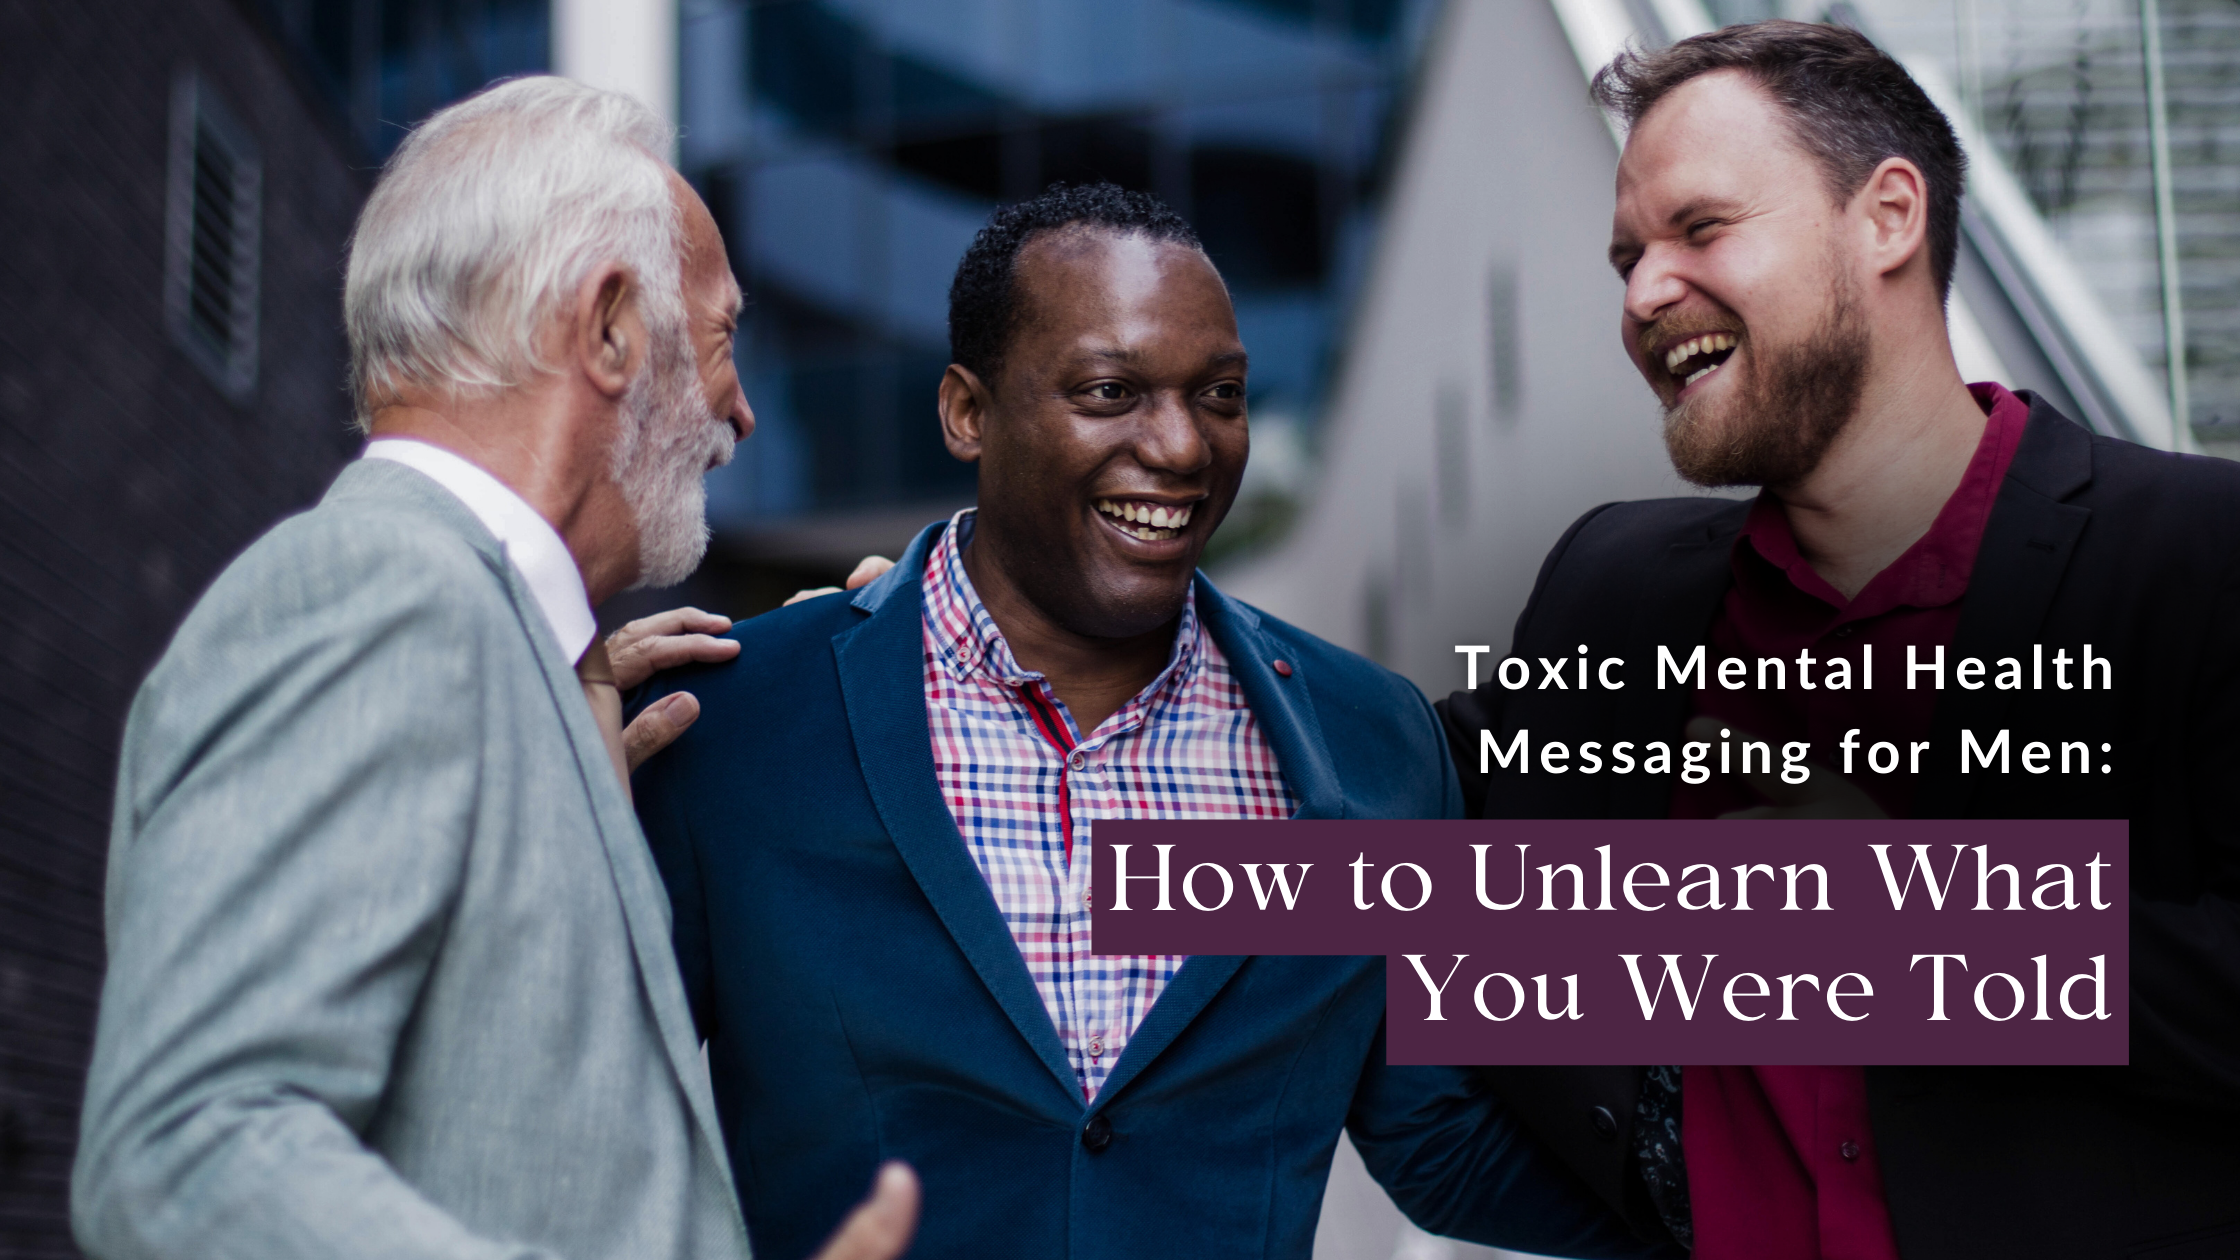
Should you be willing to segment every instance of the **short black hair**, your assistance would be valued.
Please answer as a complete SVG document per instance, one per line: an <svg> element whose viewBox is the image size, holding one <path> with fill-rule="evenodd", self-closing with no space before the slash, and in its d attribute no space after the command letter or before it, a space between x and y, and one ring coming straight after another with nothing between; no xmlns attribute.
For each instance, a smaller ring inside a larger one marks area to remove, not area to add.
<svg viewBox="0 0 2240 1260"><path fill-rule="evenodd" d="M1076 185L1055 182L1035 198L999 208L974 239L958 265L949 293L950 358L992 386L1022 316L1015 283L1016 260L1026 244L1038 235L1080 225L1203 250L1190 224L1156 197L1107 182Z"/></svg>
<svg viewBox="0 0 2240 1260"><path fill-rule="evenodd" d="M1949 292L1957 254L1959 213L1967 162L1949 121L1904 68L1859 31L1841 25L1768 20L1692 36L1659 50L1623 52L1595 75L1590 89L1596 101L1632 126L1679 86L1701 75L1727 69L1742 70L1783 109L1799 142L1820 164L1830 194L1840 204L1856 194L1879 164L1889 157L1904 157L1920 169L1927 183L1927 234L1933 274L1941 295Z"/></svg>

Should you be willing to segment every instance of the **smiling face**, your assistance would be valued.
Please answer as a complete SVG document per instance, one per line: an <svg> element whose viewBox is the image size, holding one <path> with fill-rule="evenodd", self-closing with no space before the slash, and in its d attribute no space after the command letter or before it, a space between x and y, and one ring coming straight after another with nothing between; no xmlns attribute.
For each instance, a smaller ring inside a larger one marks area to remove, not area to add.
<svg viewBox="0 0 2240 1260"><path fill-rule="evenodd" d="M615 478L637 526L638 586L662 587L680 582L699 566L710 538L705 518L705 473L730 460L735 444L753 431L754 417L743 396L733 359L733 342L742 296L728 265L720 232L698 196L672 172L671 189L683 214L683 251L680 262L681 325L670 315L646 321L649 354L621 400L621 423L614 452Z"/></svg>
<svg viewBox="0 0 2240 1260"><path fill-rule="evenodd" d="M680 276L687 326L699 382L710 411L731 431L733 441L743 441L753 430L756 421L739 382L734 353L737 330L744 305L743 294L732 271L719 227L699 196L674 170L667 175L683 215L683 252Z"/></svg>
<svg viewBox="0 0 2240 1260"><path fill-rule="evenodd" d="M1626 282L1622 334L1630 356L1666 409L1666 440L1677 471L1704 485L1790 485L1808 475L1857 410L1866 380L1870 340L1858 303L1857 264L1839 227L1846 210L1830 197L1822 168L1796 141L1778 106L1740 71L1710 73L1681 85L1639 120L1621 157L1610 259Z"/></svg>
<svg viewBox="0 0 2240 1260"><path fill-rule="evenodd" d="M1068 228L1036 236L1019 252L1014 273L1021 313L995 381L981 382L955 367L944 385L945 432L952 453L981 465L975 540L1021 593L1056 624L1078 635L1109 640L1148 633L1179 615L1200 554L1233 501L1247 460L1246 360L1227 290L1210 262L1195 248L1099 229Z"/></svg>

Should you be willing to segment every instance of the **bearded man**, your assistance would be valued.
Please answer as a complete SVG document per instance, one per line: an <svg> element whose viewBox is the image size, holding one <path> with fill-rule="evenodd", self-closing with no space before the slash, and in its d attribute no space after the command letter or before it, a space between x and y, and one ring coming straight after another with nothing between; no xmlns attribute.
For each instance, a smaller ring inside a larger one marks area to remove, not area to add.
<svg viewBox="0 0 2240 1260"><path fill-rule="evenodd" d="M2132 1066L2123 1069L1525 1068L1488 1071L1515 1111L1644 1233L1691 1242L1698 1258L2092 1257L2233 1255L2240 1247L2240 1156L2227 1136L2240 1106L2240 657L2240 468L2094 436L2034 396L1959 378L1943 313L1958 250L1963 158L1948 122L1898 64L1848 28L1769 21L1620 57L1595 78L1599 100L1631 125L1618 172L1611 260L1624 280L1623 341L1662 405L1675 469L1702 486L1760 486L1754 500L1686 499L1604 505L1573 524L1549 556L1515 632L1513 656L1564 659L1586 645L1639 666L1624 690L1460 691L1441 706L1472 814L1489 817L1705 817L1876 813L1899 817L2124 818L2131 820ZM1497 768L1480 749L1520 733L1568 747L1805 740L1826 757L1852 734L1909 751L1895 772L1814 773L1807 785ZM2091 764L1961 768L1961 731L2029 746L2083 745ZM1731 686L1719 662L1775 658L1800 671L1804 653L1817 673L1773 690ZM1706 644L1709 668L1689 689L1652 687L1645 675L1661 646L1682 660ZM1963 659L2015 663L2011 679L1957 671ZM1906 650L1947 667L1907 687ZM2042 661L2043 689L2020 679Z"/></svg>
<svg viewBox="0 0 2240 1260"><path fill-rule="evenodd" d="M138 696L124 740L108 878L109 963L73 1188L77 1241L97 1260L423 1256L473 1260L747 1260L748 1245L697 1039L668 941L668 909L623 779L619 704L591 607L623 588L676 583L696 567L705 544L701 480L754 425L731 363L739 294L710 214L663 160L669 129L631 99L557 79L514 81L438 114L403 143L367 204L352 243L344 301L367 449L313 510L277 526L226 570L190 615ZM892 1167L827 1259L886 1260L907 1244L917 1193L908 1171Z"/></svg>

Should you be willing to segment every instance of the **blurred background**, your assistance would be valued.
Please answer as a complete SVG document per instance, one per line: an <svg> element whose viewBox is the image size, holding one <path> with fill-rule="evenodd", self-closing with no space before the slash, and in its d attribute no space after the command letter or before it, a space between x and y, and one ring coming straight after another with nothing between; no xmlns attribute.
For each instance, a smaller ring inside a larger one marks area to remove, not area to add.
<svg viewBox="0 0 2240 1260"><path fill-rule="evenodd" d="M761 429L710 482L715 549L686 587L617 599L609 622L682 599L740 617L764 610L972 500L973 474L942 451L933 410L950 269L991 209L1058 180L1106 179L1158 193L1193 221L1233 288L1252 366L1253 456L1245 493L1207 563L1229 590L1443 693L1461 684L1454 644L1504 644L1544 551L1579 512L1612 499L1690 492L1666 468L1653 403L1616 343L1618 284L1602 262L1618 139L1584 94L1586 76L1618 49L1768 16L1849 21L1903 57L1959 125L1974 165L1951 325L1964 374L2040 390L2094 429L2169 449L2240 453L2240 0L1611 0L104 0L0 0L0 63L19 110L0 147L0 545L0 1257L69 1257L66 1182L102 964L100 890L116 746L131 693L198 592L259 531L311 503L358 444L350 428L339 301L344 243L380 163L417 119L499 77L549 69L636 94L681 124L677 162L717 214L751 303L738 358ZM1413 1233L1341 1148L1316 1254L1324 1260L1419 1260L1489 1254Z"/></svg>

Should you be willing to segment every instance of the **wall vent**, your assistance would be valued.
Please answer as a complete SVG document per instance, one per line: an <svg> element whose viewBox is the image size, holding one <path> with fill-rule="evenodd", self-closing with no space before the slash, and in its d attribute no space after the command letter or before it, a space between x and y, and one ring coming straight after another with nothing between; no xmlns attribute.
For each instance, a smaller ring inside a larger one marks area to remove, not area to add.
<svg viewBox="0 0 2240 1260"><path fill-rule="evenodd" d="M187 69L176 77L173 91L167 215L166 314L173 338L231 400L243 404L253 395L257 373L261 167L254 141L198 73Z"/></svg>

